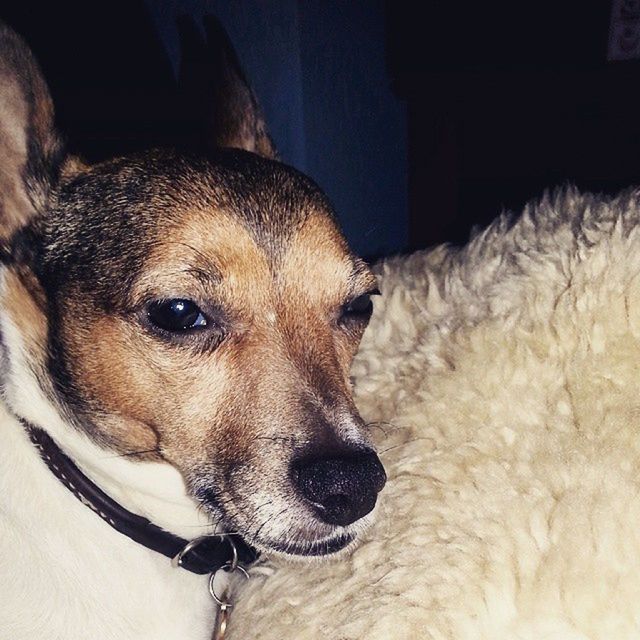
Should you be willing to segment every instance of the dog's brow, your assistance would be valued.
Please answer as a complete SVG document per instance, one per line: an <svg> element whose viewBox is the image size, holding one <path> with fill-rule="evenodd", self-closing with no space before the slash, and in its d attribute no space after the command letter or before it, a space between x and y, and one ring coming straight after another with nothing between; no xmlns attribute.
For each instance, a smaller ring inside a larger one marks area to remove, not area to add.
<svg viewBox="0 0 640 640"><path fill-rule="evenodd" d="M349 284L352 289L365 288L373 289L377 287L377 280L366 263L361 258L355 258L352 260L353 270L349 278Z"/></svg>
<svg viewBox="0 0 640 640"><path fill-rule="evenodd" d="M192 276L204 285L217 284L223 279L220 273L216 268L210 271L196 267L188 267L181 272Z"/></svg>
<svg viewBox="0 0 640 640"><path fill-rule="evenodd" d="M214 264L212 260L199 250L188 243L182 242L174 242L174 244L185 247L191 251L201 264L201 266L197 266L193 265L185 269L183 272L193 276L205 284L214 283L219 283L222 279L222 275L218 267Z"/></svg>

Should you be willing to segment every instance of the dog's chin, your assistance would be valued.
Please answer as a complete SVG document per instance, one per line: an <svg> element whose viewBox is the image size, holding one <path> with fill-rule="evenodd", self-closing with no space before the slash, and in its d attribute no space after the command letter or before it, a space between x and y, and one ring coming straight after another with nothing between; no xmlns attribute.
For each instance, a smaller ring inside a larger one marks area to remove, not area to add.
<svg viewBox="0 0 640 640"><path fill-rule="evenodd" d="M294 541L285 539L277 540L246 540L263 552L293 559L316 559L334 557L348 553L356 545L357 533L343 532L325 539L304 541L298 540Z"/></svg>

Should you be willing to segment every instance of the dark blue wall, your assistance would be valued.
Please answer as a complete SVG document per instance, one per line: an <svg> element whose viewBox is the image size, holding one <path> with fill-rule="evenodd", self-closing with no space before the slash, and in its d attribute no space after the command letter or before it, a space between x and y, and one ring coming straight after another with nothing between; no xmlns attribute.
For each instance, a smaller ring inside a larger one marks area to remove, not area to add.
<svg viewBox="0 0 640 640"><path fill-rule="evenodd" d="M406 142L406 116L404 106L391 93L385 66L385 36L383 1L288 0L146 0L175 69L180 55L175 19L180 13L192 15L198 23L205 13L215 13L225 26L263 107L270 130L284 161L304 171L317 181L333 202L346 235L356 251L369 256L393 253L406 248L408 236Z"/></svg>

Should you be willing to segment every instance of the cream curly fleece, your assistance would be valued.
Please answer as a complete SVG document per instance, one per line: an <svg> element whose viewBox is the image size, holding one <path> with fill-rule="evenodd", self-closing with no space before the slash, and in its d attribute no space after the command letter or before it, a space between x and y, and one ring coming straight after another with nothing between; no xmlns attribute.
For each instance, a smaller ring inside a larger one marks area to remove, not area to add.
<svg viewBox="0 0 640 640"><path fill-rule="evenodd" d="M231 618L231 640L379 640L402 639L465 640L620 640L640 638L640 228L640 192L629 192L612 199L566 190L529 206L516 221L504 215L461 250L445 247L387 261L379 267L383 292L354 368L358 403L365 419L376 422L373 433L389 476L375 524L353 555L328 564L267 564L256 569Z"/></svg>

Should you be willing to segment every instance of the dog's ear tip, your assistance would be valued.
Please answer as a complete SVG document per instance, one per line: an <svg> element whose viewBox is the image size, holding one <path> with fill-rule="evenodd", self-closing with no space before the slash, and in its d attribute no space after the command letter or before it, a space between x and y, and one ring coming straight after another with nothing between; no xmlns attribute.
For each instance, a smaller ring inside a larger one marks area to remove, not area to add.
<svg viewBox="0 0 640 640"><path fill-rule="evenodd" d="M0 23L0 120L0 240L7 240L46 205L53 182L57 178L63 158L62 144L54 129L54 109L47 85L33 54L23 38L5 23Z"/></svg>
<svg viewBox="0 0 640 640"><path fill-rule="evenodd" d="M212 93L213 103L210 108L211 117L209 126L211 146L237 148L249 151L270 159L278 159L278 155L273 141L269 135L259 103L249 83L230 38L222 23L215 15L208 14L203 17L204 27L210 64L209 69L213 76L210 80L214 86Z"/></svg>
<svg viewBox="0 0 640 640"><path fill-rule="evenodd" d="M0 42L4 43L8 41L15 42L22 42L24 45L24 41L22 37L4 21L0 19Z"/></svg>
<svg viewBox="0 0 640 640"><path fill-rule="evenodd" d="M195 22L192 16L185 13L179 13L175 19L175 25L180 42L181 47L183 47L191 42L196 41L200 44L203 44L204 39Z"/></svg>

